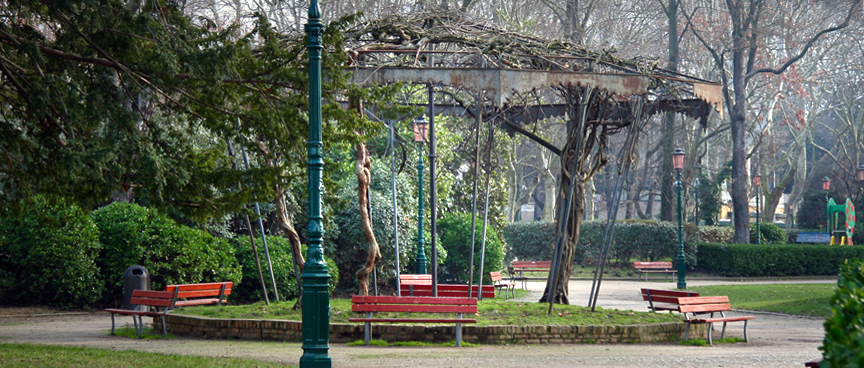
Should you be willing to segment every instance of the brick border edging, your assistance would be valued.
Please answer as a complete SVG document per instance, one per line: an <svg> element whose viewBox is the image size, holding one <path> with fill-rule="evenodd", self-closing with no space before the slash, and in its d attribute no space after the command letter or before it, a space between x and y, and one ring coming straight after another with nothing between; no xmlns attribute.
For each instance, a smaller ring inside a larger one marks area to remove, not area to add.
<svg viewBox="0 0 864 368"><path fill-rule="evenodd" d="M682 322L638 325L588 326L485 326L463 325L463 340L470 343L491 344L536 344L559 343L644 343L682 340L687 325ZM302 323L298 321L278 320L223 319L173 314L169 314L166 318L167 331L177 335L211 339L228 339L302 342ZM417 341L440 342L452 341L455 337L455 325L416 325L382 324L372 324L372 338L390 341ZM330 341L340 343L352 342L363 338L363 324L330 323ZM707 335L707 326L703 324L691 326L691 338L698 338ZM155 329L161 330L161 319L154 318L153 324Z"/></svg>

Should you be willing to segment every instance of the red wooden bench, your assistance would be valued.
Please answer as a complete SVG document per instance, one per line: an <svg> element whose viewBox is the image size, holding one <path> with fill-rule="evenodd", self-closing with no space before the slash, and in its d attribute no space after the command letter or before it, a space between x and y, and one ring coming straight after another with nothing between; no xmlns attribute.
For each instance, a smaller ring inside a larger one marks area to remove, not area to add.
<svg viewBox="0 0 864 368"><path fill-rule="evenodd" d="M721 340L725 334L726 323L744 321L744 340L749 343L749 338L747 335L747 321L755 318L755 316L740 316L724 317L723 312L732 310L727 296L710 296L708 297L688 297L678 298L678 311L684 313L687 326L685 333L685 341L689 338L690 324L701 324L705 323L709 324L708 331L708 340L709 344L713 344L712 335L713 323L722 322L723 326L721 333ZM706 318L688 318L687 313L710 313L710 317ZM720 313L722 317L714 317L714 313Z"/></svg>
<svg viewBox="0 0 864 368"><path fill-rule="evenodd" d="M438 284L438 297L467 297L468 291L468 285L462 284ZM400 284L400 292L402 296L418 296L427 297L432 296L432 285L412 285ZM496 293L494 285L482 285L482 294L483 298L494 298ZM471 297L476 299L477 295L478 285L472 285L472 292Z"/></svg>
<svg viewBox="0 0 864 368"><path fill-rule="evenodd" d="M525 289L528 278L524 276L524 272L550 272L552 261L513 261L511 266L507 269L511 276L511 279L515 281L518 280L522 281L522 288Z"/></svg>
<svg viewBox="0 0 864 368"><path fill-rule="evenodd" d="M477 314L477 298L423 297L371 296L352 296L352 312L366 313L366 318L349 318L349 322L364 322L364 337L365 345L370 345L371 333L371 322L410 323L456 323L456 347L461 346L463 323L476 323L476 319L462 318L465 313ZM447 318L437 317L423 318L411 317L407 318L379 317L373 317L373 313L383 313L381 312L412 313L456 313L457 318Z"/></svg>
<svg viewBox="0 0 864 368"><path fill-rule="evenodd" d="M648 281L648 273L664 273L666 277L665 279L668 279L669 274L676 274L677 270L673 269L672 262L633 262L633 267L640 272L637 280L641 279L642 274L645 273L645 281Z"/></svg>
<svg viewBox="0 0 864 368"><path fill-rule="evenodd" d="M233 284L232 282L218 282L214 283L184 284L166 286L165 291L171 292L175 294L174 298L175 302L172 308L199 305L203 305L216 304L220 306L225 302L225 298L230 295Z"/></svg>
<svg viewBox="0 0 864 368"><path fill-rule="evenodd" d="M504 290L505 298L507 298L508 291L510 291L511 296L515 298L515 288L516 282L510 281L505 281L502 277L500 272L490 272L490 277L494 287L498 290L499 296L502 289Z"/></svg>
<svg viewBox="0 0 864 368"><path fill-rule="evenodd" d="M700 296L699 293L693 292L666 290L650 289L642 288L641 291L643 300L649 302L648 308L655 312L659 310L664 311L678 311L678 298L685 297L696 297ZM658 306L654 303L663 303Z"/></svg>
<svg viewBox="0 0 864 368"><path fill-rule="evenodd" d="M403 289L403 285L407 287L408 295L415 296L414 292L415 286L429 286L429 290L431 291L432 279L432 274L399 274L400 295L405 293L402 293ZM467 293L467 285L466 287L466 295Z"/></svg>
<svg viewBox="0 0 864 368"><path fill-rule="evenodd" d="M143 321L143 316L156 317L162 317L163 334L167 335L164 317L167 313L169 308L173 306L175 298L175 293L164 291L134 290L129 302L133 305L148 307L144 311L120 309L104 309L111 314L112 325L111 330L111 335L114 335L115 325L115 314L124 315L132 315L134 324L139 339L141 338L144 326ZM150 310L153 306L157 310Z"/></svg>

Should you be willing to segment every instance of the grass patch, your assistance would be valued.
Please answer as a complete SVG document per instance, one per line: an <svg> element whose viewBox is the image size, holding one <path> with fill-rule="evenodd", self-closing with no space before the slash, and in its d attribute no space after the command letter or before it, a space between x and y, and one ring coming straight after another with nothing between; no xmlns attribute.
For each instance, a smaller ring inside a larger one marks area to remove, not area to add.
<svg viewBox="0 0 864 368"><path fill-rule="evenodd" d="M376 339L370 339L370 346L380 346L384 347L388 346L403 347L407 346L410 347L455 347L455 340L441 343L428 342L422 341L402 341L388 342L384 340ZM347 344L349 346L365 346L364 340L356 340ZM478 347L481 345L462 341L461 347Z"/></svg>
<svg viewBox="0 0 864 368"><path fill-rule="evenodd" d="M166 335L162 334L161 330L157 331L151 328L145 328L142 334L142 339L173 339L177 336L170 333ZM136 330L132 327L121 327L119 328L115 328L114 335L137 339L138 337Z"/></svg>
<svg viewBox="0 0 864 368"><path fill-rule="evenodd" d="M218 357L168 355L135 351L113 351L105 349L28 344L0 344L0 366L12 368L38 367L73 368L110 368L119 367L142 368L150 367L171 368L197 368L220 367L245 368L264 367L285 367L285 365L254 360Z"/></svg>
<svg viewBox="0 0 864 368"><path fill-rule="evenodd" d="M836 283L824 284L766 284L744 285L725 285L694 287L688 289L697 292L704 296L721 295L727 295L733 308L751 310L784 313L789 314L820 317L831 317L830 299L836 288Z"/></svg>
<svg viewBox="0 0 864 368"><path fill-rule="evenodd" d="M502 325L617 325L646 324L668 322L680 322L680 316L666 313L657 313L609 310L598 308L592 313L589 308L571 305L554 305L552 315L548 314L548 304L532 302L515 302L496 298L479 301L477 316L465 316L477 319L479 326ZM294 301L273 302L267 307L263 302L247 305L225 306L201 306L177 309L172 313L228 319L276 319L302 321L301 310L293 310ZM348 318L363 315L351 312L351 300L334 298L330 300L331 316L330 323L348 323ZM381 313L377 315L397 318L417 315L401 313ZM441 317L452 318L453 314L442 314ZM435 318L436 314L430 314L429 318Z"/></svg>

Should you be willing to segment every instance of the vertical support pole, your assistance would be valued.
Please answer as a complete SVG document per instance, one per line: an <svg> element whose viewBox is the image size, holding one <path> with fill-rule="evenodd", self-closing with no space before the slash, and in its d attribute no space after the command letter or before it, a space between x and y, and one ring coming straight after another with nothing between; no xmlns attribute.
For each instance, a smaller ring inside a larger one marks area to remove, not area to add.
<svg viewBox="0 0 864 368"><path fill-rule="evenodd" d="M478 179L480 164L480 139L482 116L482 92L478 92L475 102L476 104L475 112L476 128L475 153L473 186L472 201L471 228L471 238L468 267L469 268L468 277L468 297L471 298L471 286L473 285L474 265L474 257L476 233L477 198ZM480 276L482 279L482 270Z"/></svg>
<svg viewBox="0 0 864 368"><path fill-rule="evenodd" d="M302 310L302 333L304 353L299 362L300 368L330 368L332 363L329 353L329 316L330 312L328 282L330 278L323 254L322 243L323 234L322 197L323 147L321 113L321 52L323 47L322 36L324 26L321 20L321 12L317 0L311 0L308 12L308 22L305 27L307 35L307 46L309 57L309 133L307 145L308 167L308 195L309 199L307 236L308 240L307 260L302 276L303 281Z"/></svg>
<svg viewBox="0 0 864 368"><path fill-rule="evenodd" d="M275 301L279 302L279 297L274 274L268 246L266 239L265 231L261 217L260 207L258 202L254 202L255 212L258 217L257 221L262 240L263 245L265 252L265 256L267 263L271 281L274 292ZM241 150L247 172L250 169L250 163L244 146L241 145ZM221 303L221 296L220 301Z"/></svg>
<svg viewBox="0 0 864 368"><path fill-rule="evenodd" d="M686 260L684 255L683 240L682 220L681 197L681 183L680 170L677 170L677 179L678 181L676 187L677 192L678 216L678 243L679 249L677 259L678 278L677 287L679 289L686 289Z"/></svg>
<svg viewBox="0 0 864 368"><path fill-rule="evenodd" d="M423 226L424 206L423 183L423 173L424 167L422 158L423 152L423 142L418 143L418 162L417 166L418 178L418 246L416 258L416 274L427 274L427 261L424 248L424 237Z"/></svg>
<svg viewBox="0 0 864 368"><path fill-rule="evenodd" d="M760 199L760 195L761 187L757 186L756 191L756 202L757 200L756 207L756 229L757 245L762 243L761 242L761 238L760 219L760 206L761 204Z"/></svg>
<svg viewBox="0 0 864 368"><path fill-rule="evenodd" d="M398 225L398 211L396 189L395 145L394 138L395 121L389 121L389 143L391 155L391 175L392 193L393 215L393 225L395 253L396 257L395 263L396 269L396 285L397 296L401 296L400 284L401 274L401 269L399 260L400 254L399 248Z"/></svg>
<svg viewBox="0 0 864 368"><path fill-rule="evenodd" d="M437 160L434 117L434 88L432 84L427 84L428 90L428 107L430 150L429 154L430 170L430 184L431 240L432 279L432 296L437 298L438 294L437 286L438 284L437 274L438 276L437 247L437 188L436 165Z"/></svg>

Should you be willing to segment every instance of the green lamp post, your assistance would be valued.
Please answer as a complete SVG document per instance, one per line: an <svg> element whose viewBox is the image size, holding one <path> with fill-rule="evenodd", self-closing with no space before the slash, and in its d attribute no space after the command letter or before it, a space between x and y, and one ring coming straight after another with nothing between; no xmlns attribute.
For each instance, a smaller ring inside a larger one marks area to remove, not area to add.
<svg viewBox="0 0 864 368"><path fill-rule="evenodd" d="M682 223L681 194L681 170L683 169L685 153L680 147L675 149L673 156L673 166L677 173L677 181L676 186L678 206L678 245L679 249L677 259L678 278L677 287L679 289L686 289L686 260L684 254L683 244Z"/></svg>
<svg viewBox="0 0 864 368"><path fill-rule="evenodd" d="M761 175L758 173L756 173L753 178L752 181L753 186L756 192L756 230L757 244L761 244L760 214L760 203L761 179Z"/></svg>
<svg viewBox="0 0 864 368"><path fill-rule="evenodd" d="M830 190L830 180L826 175L822 180L822 188L825 192L826 204L826 221L825 228L827 233L831 234L830 223L830 214L828 209L829 203L828 205L829 200L828 193Z"/></svg>
<svg viewBox="0 0 864 368"><path fill-rule="evenodd" d="M425 121L425 116L421 116L414 120L413 133L414 131L414 141L418 143L418 162L417 166L418 176L418 244L416 258L416 274L427 274L427 260L424 249L423 226L424 205L423 186L423 173L424 167L422 158L423 152L423 144L426 140L428 131L428 122Z"/></svg>
<svg viewBox="0 0 864 368"><path fill-rule="evenodd" d="M307 260L302 275L302 333L304 353L300 359L299 366L303 368L328 368L333 365L329 354L329 318L330 312L328 282L330 277L323 255L322 240L323 236L322 197L322 175L324 163L322 156L323 151L321 112L321 52L323 47L322 36L324 26L321 20L321 12L317 0L311 0L308 12L308 22L305 27L307 35L307 46L309 58L309 134L307 146L308 166L308 194L309 200L307 236L308 240Z"/></svg>

